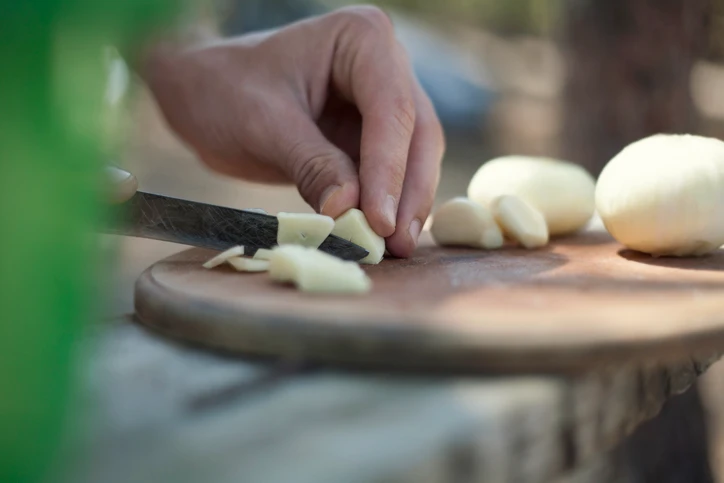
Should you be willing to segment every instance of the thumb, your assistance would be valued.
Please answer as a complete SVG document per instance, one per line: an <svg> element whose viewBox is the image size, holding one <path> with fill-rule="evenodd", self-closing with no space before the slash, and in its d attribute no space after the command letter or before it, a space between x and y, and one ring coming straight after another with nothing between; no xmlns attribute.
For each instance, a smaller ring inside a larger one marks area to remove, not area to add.
<svg viewBox="0 0 724 483"><path fill-rule="evenodd" d="M294 182L304 200L318 212L336 218L348 210L359 206L359 184L357 166L346 154L330 142L322 133L313 121L305 113L286 113L284 126L280 126L280 130L283 135L283 142L277 147L281 150L278 158L283 168Z"/></svg>

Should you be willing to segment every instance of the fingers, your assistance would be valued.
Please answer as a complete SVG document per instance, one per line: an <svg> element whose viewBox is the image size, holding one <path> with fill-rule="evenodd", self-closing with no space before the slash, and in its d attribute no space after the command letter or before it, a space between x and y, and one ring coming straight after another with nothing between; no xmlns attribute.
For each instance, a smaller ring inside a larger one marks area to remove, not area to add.
<svg viewBox="0 0 724 483"><path fill-rule="evenodd" d="M291 110L278 117L285 121L278 127L280 135L272 149L276 159L281 161L289 176L295 183L300 193L307 203L321 213L336 218L348 210L359 205L359 185L356 165L346 154L328 141L307 114L301 111Z"/></svg>
<svg viewBox="0 0 724 483"><path fill-rule="evenodd" d="M346 25L340 29L339 43L333 61L333 81L342 94L357 106L362 116L359 177L360 181L360 208L364 211L371 226L379 235L387 237L395 232L398 208L405 176L408 155L416 118L416 109L413 92L413 77L410 66L401 48L396 42L390 19L378 9L370 7L357 7L339 12Z"/></svg>
<svg viewBox="0 0 724 483"><path fill-rule="evenodd" d="M415 81L415 96L417 113L414 132L410 148L404 185L397 216L397 227L395 233L386 240L388 250L392 255L400 257L409 257L416 247L421 229L431 210L439 180L441 162L444 154L445 144L443 131L431 102L419 84Z"/></svg>

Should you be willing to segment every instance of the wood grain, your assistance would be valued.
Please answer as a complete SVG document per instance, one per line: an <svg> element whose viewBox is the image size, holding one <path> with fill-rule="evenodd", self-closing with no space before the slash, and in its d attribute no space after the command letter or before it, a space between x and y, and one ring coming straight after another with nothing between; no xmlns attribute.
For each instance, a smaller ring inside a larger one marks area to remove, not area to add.
<svg viewBox="0 0 724 483"><path fill-rule="evenodd" d="M604 232L594 230L557 241L545 249L530 251L513 247L493 252L423 246L411 260L389 260L366 269L374 284L372 292L364 296L311 296L271 282L265 274L240 274L225 268L212 271L203 269L200 264L214 253L198 249L190 250L159 262L145 272L136 284L135 303L139 320L161 332L195 342L234 351L379 367L474 370L546 371L579 370L599 363L687 357L693 350L718 349L724 340L724 251L698 259L657 259L624 250Z"/></svg>

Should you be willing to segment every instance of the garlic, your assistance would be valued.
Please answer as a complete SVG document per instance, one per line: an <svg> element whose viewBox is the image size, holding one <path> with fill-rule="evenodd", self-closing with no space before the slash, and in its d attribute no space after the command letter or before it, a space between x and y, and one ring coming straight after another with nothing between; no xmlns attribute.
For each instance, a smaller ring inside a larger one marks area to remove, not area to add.
<svg viewBox="0 0 724 483"><path fill-rule="evenodd" d="M253 257L253 259L262 260L270 260L272 251L271 249L258 248Z"/></svg>
<svg viewBox="0 0 724 483"><path fill-rule="evenodd" d="M335 225L332 231L332 234L349 241L367 250L370 254L358 262L364 264L378 264L382 260L385 250L385 242L384 238L378 235L370 226L363 212L358 209L350 209L335 220Z"/></svg>
<svg viewBox="0 0 724 483"><path fill-rule="evenodd" d="M607 164L599 177L595 197L597 210L606 228L614 238L628 248L658 256L695 256L712 252L724 244L724 142L716 139L690 135L666 135L660 134L637 141L624 149Z"/></svg>
<svg viewBox="0 0 724 483"><path fill-rule="evenodd" d="M293 245L284 245L273 248L269 269L270 277L274 280L281 282L294 282L298 289L305 292L322 293L363 293L369 291L371 287L371 281L357 263L342 260L328 254L312 248Z"/></svg>
<svg viewBox="0 0 724 483"><path fill-rule="evenodd" d="M546 223L542 214L521 198L515 196L507 195L495 199L492 204L493 213L496 220L503 230L506 236L520 243L525 247L530 249L541 247L547 244L549 239L549 235Z"/></svg>
<svg viewBox="0 0 724 483"><path fill-rule="evenodd" d="M236 270L242 272L259 272L268 271L270 263L269 261L249 258L239 257L234 257L227 260L227 263L232 266Z"/></svg>
<svg viewBox="0 0 724 483"><path fill-rule="evenodd" d="M296 213L287 213L281 212L277 214L278 222L278 227L277 242L279 245L292 244L315 248L319 247L330 234L335 225L334 220L330 217L318 214Z"/></svg>
<svg viewBox="0 0 724 483"><path fill-rule="evenodd" d="M502 233L489 210L483 206L467 198L461 197L456 197L444 203L434 214L431 230L432 237L439 246L467 246L475 248L484 248L491 249L500 248L504 242Z"/></svg>
<svg viewBox="0 0 724 483"><path fill-rule="evenodd" d="M214 268L222 264L231 258L240 256L244 255L244 246L236 246L231 248L230 248L215 256L203 264L203 268L209 269Z"/></svg>
<svg viewBox="0 0 724 483"><path fill-rule="evenodd" d="M561 235L574 232L585 226L594 213L594 201L595 183L593 178L584 168L568 162L545 158L522 156L506 156L489 161L482 165L470 181L467 197L489 208L495 199L503 195L516 195L543 214L551 235Z"/></svg>

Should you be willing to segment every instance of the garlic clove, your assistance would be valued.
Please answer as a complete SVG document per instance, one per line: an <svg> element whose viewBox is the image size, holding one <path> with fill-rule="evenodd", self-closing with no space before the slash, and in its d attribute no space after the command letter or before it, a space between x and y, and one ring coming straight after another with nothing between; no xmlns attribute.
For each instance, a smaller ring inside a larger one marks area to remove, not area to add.
<svg viewBox="0 0 724 483"><path fill-rule="evenodd" d="M207 269L211 269L216 267L226 262L228 259L244 255L244 246L236 246L231 248L230 248L215 256L203 264L203 267Z"/></svg>
<svg viewBox="0 0 724 483"><path fill-rule="evenodd" d="M520 198L513 196L508 195L500 197L493 201L492 206L494 217L507 236L523 245L525 247L530 249L545 246L549 240L549 235L546 223L543 215L529 204Z"/></svg>
<svg viewBox="0 0 724 483"><path fill-rule="evenodd" d="M483 206L467 198L457 197L446 202L439 207L434 214L430 232L437 244L443 246L466 246L476 248L486 248L491 249L500 248L504 242L502 233L489 210Z"/></svg>
<svg viewBox="0 0 724 483"><path fill-rule="evenodd" d="M314 248L318 248L331 233L334 227L334 220L330 217L318 214L296 213L288 213L280 212L277 216L279 221L277 239L278 245L292 244Z"/></svg>
<svg viewBox="0 0 724 483"><path fill-rule="evenodd" d="M332 234L356 244L367 250L370 254L358 262L364 264L378 264L383 258L385 251L385 242L384 238L378 235L370 226L363 212L358 209L350 209L335 220L335 225L332 231Z"/></svg>
<svg viewBox="0 0 724 483"><path fill-rule="evenodd" d="M266 260L261 260L249 258L237 257L227 259L227 263L232 266L236 270L242 272L261 272L268 271L269 269L270 262Z"/></svg>
<svg viewBox="0 0 724 483"><path fill-rule="evenodd" d="M342 260L318 250L306 247L291 245L285 245L273 248L269 269L271 278L279 282L293 282L302 292L340 294L365 293L371 289L371 281L357 263Z"/></svg>

